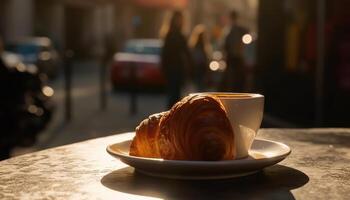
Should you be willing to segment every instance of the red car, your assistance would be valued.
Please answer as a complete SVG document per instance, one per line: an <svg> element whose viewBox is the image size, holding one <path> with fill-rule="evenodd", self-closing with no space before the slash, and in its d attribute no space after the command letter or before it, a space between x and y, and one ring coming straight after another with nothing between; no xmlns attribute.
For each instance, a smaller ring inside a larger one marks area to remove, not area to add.
<svg viewBox="0 0 350 200"><path fill-rule="evenodd" d="M111 78L112 84L114 89L119 90L127 90L135 88L142 90L151 90L163 89L165 85L165 79L162 73L160 65L160 54L162 46L161 40L155 39L133 39L128 41L123 51L115 54L112 66L111 67Z"/></svg>

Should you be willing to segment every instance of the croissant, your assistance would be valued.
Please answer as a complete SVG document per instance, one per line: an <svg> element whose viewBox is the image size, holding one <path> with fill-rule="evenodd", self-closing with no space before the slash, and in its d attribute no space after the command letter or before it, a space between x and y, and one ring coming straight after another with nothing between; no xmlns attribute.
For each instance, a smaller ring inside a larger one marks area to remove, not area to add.
<svg viewBox="0 0 350 200"><path fill-rule="evenodd" d="M130 155L146 157L160 158L160 155L158 146L156 141L159 134L159 126L161 117L168 112L161 112L163 113L159 113L151 115L146 119L142 121L138 127L136 127L136 135L133 140L130 147L130 151L129 153Z"/></svg>
<svg viewBox="0 0 350 200"><path fill-rule="evenodd" d="M136 129L136 135L132 142L130 149L130 155L145 157L161 158L171 160L201 160L205 161L218 160L230 160L235 158L234 138L234 134L224 108L220 101L214 96L201 94L203 95L191 95L184 98L173 106L170 111L165 112L153 115L141 122Z"/></svg>

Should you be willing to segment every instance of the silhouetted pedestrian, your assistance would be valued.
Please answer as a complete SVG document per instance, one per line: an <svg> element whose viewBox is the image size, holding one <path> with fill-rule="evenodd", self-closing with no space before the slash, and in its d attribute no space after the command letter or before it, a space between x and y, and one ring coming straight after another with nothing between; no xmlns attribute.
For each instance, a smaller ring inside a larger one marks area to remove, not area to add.
<svg viewBox="0 0 350 200"><path fill-rule="evenodd" d="M183 15L180 11L175 11L172 16L167 34L166 34L161 56L161 63L164 74L167 81L167 85L168 101L167 106L169 108L180 99L181 94L181 90L186 78L189 68L185 66L191 62L191 58L189 49L187 45L187 41L185 37L182 32L183 20L184 22Z"/></svg>
<svg viewBox="0 0 350 200"><path fill-rule="evenodd" d="M231 90L235 92L242 92L244 88L245 78L245 73L243 59L243 46L242 37L247 33L246 29L237 24L238 15L236 11L232 11L230 15L231 19L231 27L230 31L226 37L224 45L224 49L226 56L226 60L228 68L227 69L224 80L226 89Z"/></svg>
<svg viewBox="0 0 350 200"><path fill-rule="evenodd" d="M206 34L206 30L204 26L202 25L197 25L192 32L189 43L191 50L194 63L193 76L194 74L194 81L198 91L201 91L205 89L205 82L207 74L209 60L210 50L210 45Z"/></svg>

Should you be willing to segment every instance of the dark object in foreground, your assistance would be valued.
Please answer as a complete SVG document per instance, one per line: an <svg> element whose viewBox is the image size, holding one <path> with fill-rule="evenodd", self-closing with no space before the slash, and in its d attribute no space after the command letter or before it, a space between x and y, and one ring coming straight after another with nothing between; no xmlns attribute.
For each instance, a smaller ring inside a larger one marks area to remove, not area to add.
<svg viewBox="0 0 350 200"><path fill-rule="evenodd" d="M37 134L44 128L51 118L53 106L49 99L53 94L53 90L44 84L45 77L38 73L35 66L27 66L20 62L10 66L5 60L0 59L0 92L1 90L0 106L0 160L9 158L11 149L16 146L26 146L33 145L36 139Z"/></svg>

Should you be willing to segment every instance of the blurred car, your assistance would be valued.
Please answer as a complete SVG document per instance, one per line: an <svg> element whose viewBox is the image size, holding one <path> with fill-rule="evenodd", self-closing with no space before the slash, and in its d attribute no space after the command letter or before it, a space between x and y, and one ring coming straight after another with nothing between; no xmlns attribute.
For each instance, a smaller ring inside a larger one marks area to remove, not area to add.
<svg viewBox="0 0 350 200"><path fill-rule="evenodd" d="M128 90L137 88L141 90L154 90L163 89L165 85L165 79L162 73L160 65L160 54L162 46L162 41L157 39L132 39L127 41L124 50L115 54L113 60L111 67L111 80L114 90Z"/></svg>
<svg viewBox="0 0 350 200"><path fill-rule="evenodd" d="M52 42L49 38L43 37L34 37L30 38L19 40L6 45L6 50L20 55L21 59L24 64L35 64L38 68L40 73L44 73L50 77L54 77L58 75L59 68L60 62L59 56L57 50L53 46Z"/></svg>
<svg viewBox="0 0 350 200"><path fill-rule="evenodd" d="M8 158L10 154L11 149L16 146L24 146L33 145L39 132L44 129L50 120L54 109L54 105L51 98L54 92L53 89L46 84L46 76L39 74L35 65L26 65L21 62L20 56L8 52L0 54L0 89L1 93L0 104L0 160Z"/></svg>

